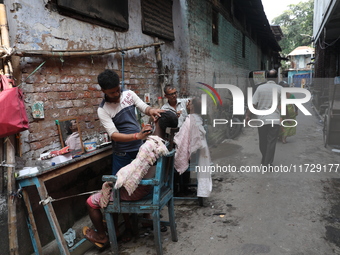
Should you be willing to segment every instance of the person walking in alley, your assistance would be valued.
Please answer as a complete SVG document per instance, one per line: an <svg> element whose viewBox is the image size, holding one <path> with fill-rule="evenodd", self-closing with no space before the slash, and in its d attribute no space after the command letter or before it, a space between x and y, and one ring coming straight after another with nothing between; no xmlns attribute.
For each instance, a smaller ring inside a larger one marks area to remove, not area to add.
<svg viewBox="0 0 340 255"><path fill-rule="evenodd" d="M267 167L272 166L274 159L276 145L279 134L280 128L280 107L281 85L276 84L278 75L276 70L269 70L267 76L267 82L259 86L255 92L252 99L254 107L258 110L268 110L272 108L273 102L273 89L276 88L277 92L277 99L278 105L274 106L275 107L274 111L270 114L266 115L257 115L257 119L262 121L263 125L259 125L258 129L259 139L259 146L261 154L262 154L261 165ZM246 116L246 124L251 118L251 113L248 108Z"/></svg>
<svg viewBox="0 0 340 255"><path fill-rule="evenodd" d="M149 136L152 130L151 125L147 124L141 129L135 113L136 106L140 111L153 118L155 123L164 110L152 108L145 103L131 90L124 90L123 92L119 84L120 82L118 74L111 70L107 69L98 75L98 82L104 94L104 98L97 111L99 119L112 141L113 152L112 163L112 174L114 175L123 167L131 163L135 159L143 140ZM126 235L123 241L127 241L131 240L131 227L128 220L129 219L128 215L123 214L126 225ZM100 233L104 229L97 229ZM87 235L91 235L90 231Z"/></svg>

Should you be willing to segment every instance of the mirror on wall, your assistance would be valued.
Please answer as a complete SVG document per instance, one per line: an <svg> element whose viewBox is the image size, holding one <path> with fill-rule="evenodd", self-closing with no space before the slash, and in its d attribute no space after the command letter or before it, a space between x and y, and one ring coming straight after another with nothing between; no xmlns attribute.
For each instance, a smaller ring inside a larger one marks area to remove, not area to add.
<svg viewBox="0 0 340 255"><path fill-rule="evenodd" d="M74 155L78 155L84 153L84 149L82 141L81 132L78 121L77 117L67 117L69 118L61 119L57 120L56 123L57 124L62 147L69 146L70 146L70 150L73 156Z"/></svg>

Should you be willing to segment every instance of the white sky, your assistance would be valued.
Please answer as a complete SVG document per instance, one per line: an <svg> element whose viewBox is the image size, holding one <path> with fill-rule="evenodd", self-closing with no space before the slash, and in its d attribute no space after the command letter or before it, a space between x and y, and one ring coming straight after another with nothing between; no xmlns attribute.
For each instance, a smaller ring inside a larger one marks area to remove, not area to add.
<svg viewBox="0 0 340 255"><path fill-rule="evenodd" d="M264 8L265 13L269 22L269 24L272 24L272 19L275 18L281 14L286 10L288 10L288 5L293 4L297 4L301 2L305 2L307 0L262 0L262 4Z"/></svg>

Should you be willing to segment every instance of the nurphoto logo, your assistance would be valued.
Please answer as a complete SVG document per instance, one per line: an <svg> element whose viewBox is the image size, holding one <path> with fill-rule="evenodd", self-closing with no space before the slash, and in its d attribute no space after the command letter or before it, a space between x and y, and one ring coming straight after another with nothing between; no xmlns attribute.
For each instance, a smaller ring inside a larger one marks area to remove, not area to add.
<svg viewBox="0 0 340 255"><path fill-rule="evenodd" d="M281 114L286 116L286 107L288 104L292 104L296 106L304 115L313 115L302 105L308 102L311 98L311 92L304 88L288 87L283 87L281 90L281 96L280 100ZM234 115L245 115L245 97L242 90L238 87L234 85L228 84L215 84L215 87L213 87L204 83L198 82L198 83L203 85L210 89L214 93L218 100L221 106L222 104L221 96L220 96L216 89L228 89L232 96L233 112ZM247 106L250 112L255 115L260 115L264 116L272 114L277 108L278 102L278 92L276 88L273 88L272 93L272 105L270 109L263 110L259 110L254 107L252 100L253 91L252 87L249 86L247 96ZM261 119L250 119L246 124L246 121L234 123L230 120L222 119L213 119L213 127L221 124L240 125L254 127L259 127L265 124ZM210 91L204 88L196 87L202 90L207 93L201 95L201 115L207 115L207 94L211 97L215 105L217 105L216 99ZM293 121L295 123L294 127L298 124L296 120L292 119L287 119L282 121L275 119L266 119L274 125L274 122L279 121L281 122L281 125L285 127L285 122L289 121ZM292 99L290 98L286 98L286 92L291 93L296 93L303 94L305 97ZM259 125L254 125L255 122L259 122Z"/></svg>

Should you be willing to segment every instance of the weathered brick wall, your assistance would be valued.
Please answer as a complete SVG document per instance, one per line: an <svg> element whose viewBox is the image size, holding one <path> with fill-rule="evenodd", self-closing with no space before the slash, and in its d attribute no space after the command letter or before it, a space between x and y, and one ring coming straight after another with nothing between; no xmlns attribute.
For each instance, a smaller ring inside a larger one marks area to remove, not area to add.
<svg viewBox="0 0 340 255"><path fill-rule="evenodd" d="M259 70L261 66L261 61L267 63L267 58L261 51L259 46L251 39L247 35L245 38L245 55L242 54L242 40L243 34L247 34L244 29L240 24L232 23L219 13L218 32L218 46L212 42L212 2L203 0L188 0L188 14L189 32L190 40L189 44L190 52L187 65L188 67L188 78L190 86L190 95L199 93L196 87L198 82L203 82L213 86L216 84L232 84L241 88L246 96L246 88L250 85L248 78L249 72L253 70ZM210 143L217 143L223 140L226 132L225 127L221 127L212 129L210 126L208 134ZM212 125L212 120L217 109L213 104L211 100L208 100L209 109L208 116L203 117L208 119L208 125ZM230 94L225 90L217 89L218 93L221 95L222 99L226 97L231 98ZM224 104L230 103L230 101L224 100Z"/></svg>
<svg viewBox="0 0 340 255"><path fill-rule="evenodd" d="M24 93L27 112L29 117L30 125L29 130L21 132L20 143L16 160L18 170L30 160L36 160L42 152L60 149L61 145L55 120L73 116L78 116L83 140L90 139L99 133L104 131L99 122L97 115L97 108L102 99L103 95L97 82L97 75L106 68L115 70L122 77L122 56L120 52L99 56L77 57L58 57L53 58L35 57L20 58L19 65L14 66L14 72L20 74L16 83L22 83L21 87ZM60 50L65 51L80 50L99 50L117 47L124 48L140 45L147 45L156 41L154 37L142 33L141 20L141 2L137 0L129 0L129 30L125 32L119 32L59 14L56 10L47 9L48 3L42 0L21 0L13 7L11 1L6 1L11 44L20 50ZM159 72L154 47L142 47L138 49L125 51L124 60L124 79L125 87L133 90L144 100L144 93L150 93L151 105L154 105L161 94L159 79ZM164 69L162 74L166 79L166 83L172 83L180 89L187 84L185 48L183 42L187 37L183 35L183 17L180 10L182 3L174 1L173 13L179 17L174 18L175 42L166 41L161 47L162 64ZM94 164L85 169L79 169L79 175L73 176L62 179L65 183L58 180L49 182L49 193L53 192L53 197L62 197L66 194L73 194L100 188L102 170L110 167L110 163L106 161L101 161L98 166ZM73 203L68 200L58 202L58 213L60 222L64 231L71 227L75 220L87 213L84 207L85 196ZM23 204L20 199L18 207L18 220L20 240L20 254L26 255L32 253L32 247L27 231ZM30 195L34 201L33 209L37 216L37 223L40 227L39 232L42 237L43 244L53 239L51 232L46 225L46 220L41 206L37 204L37 194L30 190ZM31 107L37 101L44 101L45 119L33 119ZM0 244L0 250L8 251L7 233L5 230L0 236L6 242ZM45 64L30 77L26 79L45 59ZM7 229L6 219L0 222L2 229ZM0 214L1 219L7 216L6 208ZM86 173L96 173L98 177L94 183L94 175ZM61 212L64 207L67 213ZM160 37L159 42L165 42Z"/></svg>
<svg viewBox="0 0 340 255"><path fill-rule="evenodd" d="M97 75L105 69L108 68L115 70L122 78L122 62L120 52L109 56L86 58L65 58L62 63L59 58L53 59L48 59L40 69L26 80L28 76L43 60L39 58L21 62L22 73L22 79L26 81L21 86L24 92L27 110L30 121L30 126L29 130L22 133L23 153L23 159L31 158L36 160L42 152L61 148L58 130L54 121L72 116L78 117L83 140L91 139L99 133L104 132L97 115L97 110L98 106L102 100L103 94L97 82ZM126 52L124 59L124 80L125 88L134 90L142 99L145 93L150 93L152 95L152 103L155 103L156 94L160 96L160 89L157 90L158 74L155 57L144 55L137 55ZM37 101L44 101L45 119L33 119L32 115L31 106Z"/></svg>
<svg viewBox="0 0 340 255"><path fill-rule="evenodd" d="M64 58L62 63L59 58L53 59L47 59L46 63L30 77L26 79L44 60L39 58L22 59L20 65L22 73L21 81L25 81L21 86L24 92L26 105L30 123L30 129L21 133L21 140L23 147L22 160L37 159L42 152L61 148L59 136L55 120L73 116L78 116L83 140L91 138L104 130L97 116L97 108L103 97L100 87L97 83L97 75L107 68L115 70L122 78L122 61L120 53L104 56L77 58ZM152 103L156 102L155 98L161 94L158 85L158 71L154 54L155 49L151 48L142 54L126 51L124 59L124 80L125 88L134 90L140 97L144 99L144 93L151 93ZM110 157L98 163L94 163L68 174L66 179L62 176L47 183L50 197L56 198L98 189L102 185L101 177L103 173L109 174L111 170ZM68 199L56 203L56 211L62 231L66 232L74 223L86 214L85 202L87 195ZM32 209L36 218L39 233L44 233L40 238L44 246L54 238L43 209L39 203L38 194L34 188L29 188L28 191L32 200ZM20 234L20 254L31 254L32 250L25 221L24 203L20 199L18 209L18 230ZM33 119L30 106L37 101L44 101L45 119Z"/></svg>
<svg viewBox="0 0 340 255"><path fill-rule="evenodd" d="M122 55L121 52L104 55L73 58L65 57L46 58L42 57L30 57L20 58L19 65L14 65L17 80L17 84L22 83L30 126L29 130L21 132L20 144L17 148L17 156L16 161L18 170L30 160L36 160L42 152L60 149L61 145L55 120L73 116L78 116L83 140L90 139L104 130L100 125L97 115L97 108L102 99L103 95L97 82L97 75L106 68L115 70L122 78ZM52 9L47 9L48 3L42 0L21 0L14 7L10 1L6 1L11 45L20 50L52 50L56 51L89 50L100 50L118 47L125 48L140 45L147 45L155 42L155 37L142 33L141 20L141 2L137 0L129 0L129 30L125 32L119 32L86 22L64 16ZM161 96L159 72L163 70L162 77L165 77L166 83L172 83L180 89L183 84L187 84L185 48L183 42L187 37L183 35L181 9L182 3L174 1L173 13L179 17L174 18L175 42L166 41L161 47L162 65L162 70L158 68L154 47L143 47L133 50L125 51L124 60L124 83L126 88L134 90L143 100L145 93L150 93L151 105L157 103L157 97ZM101 161L100 168L94 164L87 169L79 169L79 176L67 176L67 183L59 183L59 180L55 181L57 187L52 187L55 197L61 197L65 194L72 194L100 188L102 169L110 167L110 163ZM60 222L64 231L71 227L74 221L81 216L86 215L83 197L71 206L69 200L58 202L58 208L65 208L68 213L61 212ZM25 214L21 199L18 206L18 221L20 236L20 254L26 255L32 253L32 247L25 224ZM35 202L33 206L40 226L39 232L43 237L43 244L53 239L51 231L47 229L42 208L36 203L37 195L32 191L31 195ZM45 119L33 119L31 107L37 101L44 101ZM8 251L7 233L5 230L0 236L6 242L0 243L0 250ZM99 175L99 182L87 182L95 177L85 173L94 171ZM26 80L29 75L46 59L46 62L39 70ZM1 219L7 217L7 212L5 208L0 214ZM0 222L2 229L7 229L6 219ZM72 185L84 186L86 184L85 188L73 189ZM164 42L160 37L159 42ZM142 120L147 121L148 117Z"/></svg>
<svg viewBox="0 0 340 255"><path fill-rule="evenodd" d="M61 146L55 120L72 116L78 116L83 140L90 139L100 132L104 131L99 122L96 112L103 95L97 83L97 75L106 68L116 70L122 78L122 56L120 52L107 55L76 58L21 58L19 67L21 75L17 83L24 82L21 86L24 92L27 110L30 121L30 129L20 134L22 160L37 159L42 152L60 149ZM246 57L242 58L242 50L240 42L243 33L220 15L219 45L212 44L211 35L211 2L204 0L189 0L187 1L174 1L173 11L174 17L175 42L166 42L162 47L163 76L166 83L175 84L183 96L192 96L196 91L197 82L214 83L231 83L243 88L248 85L246 79L250 70L259 69L261 61L265 62L257 45L247 37L246 42ZM60 15L56 12L45 9L46 1L38 0L19 0L20 3L8 11L11 44L22 50L96 50L117 47L125 47L153 43L155 38L141 33L140 0L129 0L129 31L122 33ZM150 93L151 105L157 103L157 97L161 95L158 71L154 47L125 51L124 78L126 88L132 89L143 99L145 93ZM93 179L93 171L100 172L95 164L88 169L79 169L79 175L73 176L60 186L52 186L51 191L55 197L61 197L66 194L92 189L96 183L86 181ZM77 206L83 202L81 198L71 211L70 201L60 202L57 208L66 208L70 212L63 215L61 221L63 229L71 227L77 216L87 214L82 206ZM37 101L43 101L45 106L45 119L32 119L31 106ZM21 255L30 252L31 246L26 229L20 231L20 235L25 235L25 239L20 237ZM23 205L21 202L18 217L21 226L25 225ZM46 63L39 70L26 80L26 79L45 59ZM39 216L44 214L38 204L33 205ZM53 238L50 232L44 236L44 243ZM8 250L6 244L0 244L0 250ZM77 187L75 192L72 187L75 183ZM41 230L41 235L45 235L45 230ZM86 188L78 186L89 184ZM6 230L5 223L0 225ZM44 219L37 224L44 224ZM32 13L32 5L36 10Z"/></svg>
<svg viewBox="0 0 340 255"><path fill-rule="evenodd" d="M261 52L253 40L246 36L245 45L245 57L242 56L242 38L243 32L228 21L219 13L219 44L217 45L212 43L212 4L208 1L202 0L196 1L190 0L188 3L189 14L188 12L190 39L190 55L188 64L189 72L189 79L192 84L198 81L205 82L212 84L214 80L218 83L229 83L237 85L243 89L247 86L246 79L250 71L259 69L262 56Z"/></svg>

